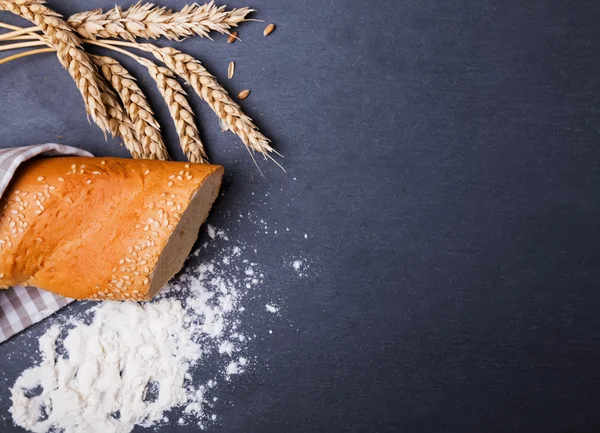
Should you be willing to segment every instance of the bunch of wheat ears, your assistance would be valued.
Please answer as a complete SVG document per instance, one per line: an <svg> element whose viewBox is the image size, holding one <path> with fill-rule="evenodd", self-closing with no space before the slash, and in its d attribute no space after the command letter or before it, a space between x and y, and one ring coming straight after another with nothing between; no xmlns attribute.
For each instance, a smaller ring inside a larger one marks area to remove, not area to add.
<svg viewBox="0 0 600 433"><path fill-rule="evenodd" d="M237 134L250 152L258 152L271 159L273 150L269 141L211 74L193 57L173 48L137 42L137 38L150 39L165 38L178 41L191 36L210 37L210 31L230 35L230 29L245 21L253 10L247 7L229 10L213 3L189 5L177 12L149 3L138 3L126 9L117 6L109 11L95 10L74 14L66 20L45 5L44 0L0 0L0 11L9 11L32 22L35 26L24 28L0 22L0 27L9 30L0 35L0 51L28 48L28 50L0 59L0 64L26 56L55 51L61 64L68 70L83 98L88 115L103 131L121 139L134 158L165 159L169 156L161 135L160 128L146 97L134 79L124 67L112 57L92 55L85 51L84 44L99 46L129 56L144 66L156 84L173 118L182 149L191 162L207 162L207 156L197 128L194 114L176 77L182 78L217 115L223 128ZM132 49L148 54L154 61L134 53Z"/></svg>

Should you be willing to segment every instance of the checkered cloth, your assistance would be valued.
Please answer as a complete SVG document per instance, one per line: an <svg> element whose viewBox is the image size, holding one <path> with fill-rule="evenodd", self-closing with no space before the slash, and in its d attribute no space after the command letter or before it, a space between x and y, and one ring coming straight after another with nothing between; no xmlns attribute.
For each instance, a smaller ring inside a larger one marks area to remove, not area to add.
<svg viewBox="0 0 600 433"><path fill-rule="evenodd" d="M32 287L12 287L6 290L0 290L0 344L12 336L52 314L74 300L63 297ZM24 162L39 155L48 156L73 155L80 156L94 156L88 152L68 146L51 143L24 147L0 149L0 198L5 191L17 169Z"/></svg>

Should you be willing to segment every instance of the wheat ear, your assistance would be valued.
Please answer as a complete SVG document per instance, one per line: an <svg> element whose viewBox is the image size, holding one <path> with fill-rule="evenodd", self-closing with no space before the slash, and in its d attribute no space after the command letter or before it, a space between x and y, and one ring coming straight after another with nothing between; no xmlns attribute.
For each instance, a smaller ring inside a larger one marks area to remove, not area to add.
<svg viewBox="0 0 600 433"><path fill-rule="evenodd" d="M239 136L248 149L254 150L268 157L271 152L277 153L269 144L270 140L263 135L249 117L243 112L238 104L231 99L227 92L207 70L203 67L201 63L191 56L171 47L161 48L151 44L136 44L114 41L106 41L110 45L119 45L142 50L149 52L156 58L163 63L173 72L181 77L193 88L200 98L207 102L212 109L230 130Z"/></svg>
<svg viewBox="0 0 600 433"><path fill-rule="evenodd" d="M199 163L209 162L204 147L200 139L193 112L185 96L185 92L168 68L159 66L146 59L141 59L140 63L147 67L150 76L154 79L161 94L165 100L171 115L175 122L176 129L179 137L181 147L190 162Z"/></svg>
<svg viewBox="0 0 600 433"><path fill-rule="evenodd" d="M58 14L47 7L39 0L0 0L0 10L8 11L20 16L36 24L43 32L49 44L56 50L59 61L69 72L76 84L84 100L87 113L103 131L109 131L107 111L101 97L101 92L95 77L95 69L90 59L81 47L81 41L71 30L68 24Z"/></svg>
<svg viewBox="0 0 600 433"><path fill-rule="evenodd" d="M120 137L123 141L124 145L134 158L138 159L143 158L143 150L141 144L137 139L131 119L128 117L112 89L106 83L100 75L97 79L101 93L101 98L107 109L109 130L114 137Z"/></svg>
<svg viewBox="0 0 600 433"><path fill-rule="evenodd" d="M160 132L160 127L154 116L146 97L135 81L135 78L116 60L107 56L92 56L92 60L96 63L105 79L111 84L119 96L134 126L137 138L141 145L141 157L145 159L158 159L163 160L170 159Z"/></svg>
<svg viewBox="0 0 600 433"><path fill-rule="evenodd" d="M212 0L210 3L201 5L197 4L188 5L179 11L175 11L149 3L144 4L140 2L124 10L119 5L105 13L100 9L73 14L67 22L82 36L89 39L104 38L120 38L133 41L137 38L152 39L163 37L175 40L179 40L195 35L203 37L209 37L209 32L214 31L224 34L229 34L229 29L246 20L246 16L255 10L246 7L232 10L225 10L225 6L217 7Z"/></svg>

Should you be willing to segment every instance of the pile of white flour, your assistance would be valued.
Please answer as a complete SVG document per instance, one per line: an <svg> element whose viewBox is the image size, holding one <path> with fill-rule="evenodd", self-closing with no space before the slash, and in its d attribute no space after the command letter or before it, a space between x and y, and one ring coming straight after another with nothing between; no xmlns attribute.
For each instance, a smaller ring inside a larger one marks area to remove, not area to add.
<svg viewBox="0 0 600 433"><path fill-rule="evenodd" d="M90 317L71 320L67 325L51 327L40 340L41 363L23 372L12 388L12 406L10 411L16 424L33 432L63 431L67 433L85 432L122 433L131 431L135 425L148 426L164 423L197 424L201 427L212 416L206 412L213 400L208 394L218 383L244 371L249 365L246 345L251 338L241 332L240 322L244 308L241 303L248 291L261 284L264 277L257 265L244 257L245 249L240 246L226 246L219 257L209 263L205 263L181 276L164 291L158 299L150 303L106 302L91 309ZM195 367L202 367L203 363L213 365L213 375L204 382L197 383L191 374ZM211 229L210 238L221 235L222 242L228 240L225 235ZM276 307L269 305L266 310L274 312Z"/></svg>

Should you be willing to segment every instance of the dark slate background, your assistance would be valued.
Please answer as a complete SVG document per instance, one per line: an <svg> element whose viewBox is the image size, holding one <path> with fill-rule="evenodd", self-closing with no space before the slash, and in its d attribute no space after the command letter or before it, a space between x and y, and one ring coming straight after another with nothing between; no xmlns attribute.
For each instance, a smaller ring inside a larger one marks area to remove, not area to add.
<svg viewBox="0 0 600 433"><path fill-rule="evenodd" d="M263 263L270 263L265 295L281 298L283 324L273 325L274 335L258 339L252 349L258 366L219 391L218 422L209 429L218 432L508 432L591 432L600 429L599 375L600 325L599 265L600 207L599 92L600 3L592 1L383 1L267 1L251 3L260 10L254 17L278 24L276 32L264 39L263 24L249 23L239 32L244 42L227 45L224 38L187 40L181 48L197 56L235 93L247 87L253 92L243 105L283 154L287 175L268 162L260 164L267 179L261 178L236 136L220 133L216 119L202 102L192 98L212 160L226 166L225 194L210 217L211 223L229 230L235 238L257 245ZM80 146L101 155L126 155L125 151L87 123L82 103L69 77L52 55L41 55L0 67L2 147L51 141ZM7 388L31 360L43 324L0 346L2 432L22 431L10 425ZM181 159L173 127L150 82L136 66L126 60L152 98L174 157ZM230 217L248 211L291 231L286 237L257 236L256 230ZM282 259L294 253L313 262L311 277L299 279L283 268ZM89 7L110 7L115 0L53 1L49 4L66 15ZM228 61L236 60L238 73L230 83L225 78ZM257 316L251 327L269 330L268 317ZM75 305L60 314L73 314L86 306ZM164 426L160 432L196 430ZM244 0L233 0L231 6L245 6ZM178 7L184 2L164 1Z"/></svg>

